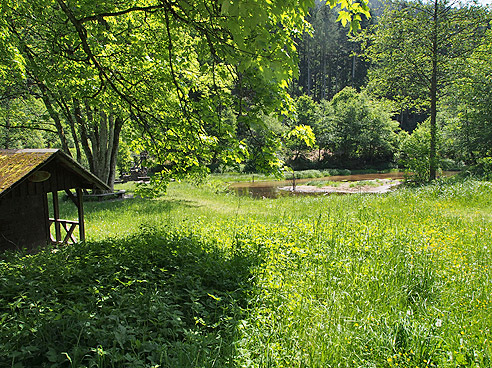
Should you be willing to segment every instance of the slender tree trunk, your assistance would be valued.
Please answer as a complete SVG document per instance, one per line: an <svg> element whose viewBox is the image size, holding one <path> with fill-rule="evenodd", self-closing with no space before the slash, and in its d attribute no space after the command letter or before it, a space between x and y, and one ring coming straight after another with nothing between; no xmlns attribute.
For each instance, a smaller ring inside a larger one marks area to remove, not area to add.
<svg viewBox="0 0 492 368"><path fill-rule="evenodd" d="M70 118L69 120L70 128L76 151L76 159L79 164L83 163L82 162L82 157L79 140L78 137L76 130L74 118Z"/></svg>
<svg viewBox="0 0 492 368"><path fill-rule="evenodd" d="M475 155L473 151L472 143L470 137L470 126L468 114L468 111L465 111L465 119L464 124L465 122L465 127L464 131L466 144L467 150L470 156L471 161L470 163L474 165L478 164L477 163Z"/></svg>
<svg viewBox="0 0 492 368"><path fill-rule="evenodd" d="M433 25L432 54L432 73L430 89L431 110L430 113L430 143L429 162L430 168L429 177L429 181L436 180L437 162L437 152L436 154L437 146L437 120L437 84L438 62L438 16L439 18L438 9L438 0L435 0L434 4Z"/></svg>
<svg viewBox="0 0 492 368"><path fill-rule="evenodd" d="M69 124L71 133L76 151L76 159L79 164L83 163L82 162L82 155L80 147L80 144L76 129L76 118L72 112L71 109L66 102L62 99L61 98L58 102L59 105L62 109L62 111L65 111L65 115Z"/></svg>
<svg viewBox="0 0 492 368"><path fill-rule="evenodd" d="M74 118L71 109L67 104L63 97L59 97L54 100L54 101L59 108L59 113L63 114L64 118L65 116L65 121L68 122L68 123L76 149L76 151L77 161L80 162L81 158L80 154L80 150L78 146L78 139L75 133Z"/></svg>
<svg viewBox="0 0 492 368"><path fill-rule="evenodd" d="M326 42L323 42L322 57L322 88L321 99L325 99L326 97Z"/></svg>
<svg viewBox="0 0 492 368"><path fill-rule="evenodd" d="M307 95L310 96L311 96L311 69L310 50L310 43L309 38L306 43L307 45L306 56L307 54L307 85Z"/></svg>
<svg viewBox="0 0 492 368"><path fill-rule="evenodd" d="M352 63L352 87L356 88L355 87L355 79L356 63L356 55L354 51L354 53Z"/></svg>
<svg viewBox="0 0 492 368"><path fill-rule="evenodd" d="M437 132L437 124L436 120L437 114L437 85L434 81L435 77L432 78L431 95L431 105L430 128L430 145L429 160L430 168L429 177L429 181L436 180L437 164L437 138L436 140Z"/></svg>
<svg viewBox="0 0 492 368"><path fill-rule="evenodd" d="M80 129L80 135L81 133L80 139L82 147L89 164L90 172L95 173L94 169L94 165L92 152L89 146L89 142L86 122L90 118L86 110L86 120L85 122L83 118L79 100L73 98L74 108L74 115L77 123Z"/></svg>
<svg viewBox="0 0 492 368"><path fill-rule="evenodd" d="M333 96L332 89L333 91L332 80L332 64L330 61L328 64L328 87L327 85L328 91L328 99L331 99Z"/></svg>
<svg viewBox="0 0 492 368"><path fill-rule="evenodd" d="M11 125L10 120L10 115L8 112L5 117L5 126L4 133L5 131L4 141L3 145L5 149L9 149L11 144L11 138L10 129ZM6 110L9 111L10 107L10 102L7 98L6 106Z"/></svg>
<svg viewBox="0 0 492 368"><path fill-rule="evenodd" d="M50 98L48 94L48 90L44 84L38 82L38 86L40 89L43 101L48 113L54 122L57 130L58 136L62 145L62 149L67 155L71 156L64 130L58 112L54 109Z"/></svg>
<svg viewBox="0 0 492 368"><path fill-rule="evenodd" d="M106 183L108 182L109 169L108 166L108 146L112 143L108 142L108 132L109 118L107 114L102 110L99 113L100 118L98 127L100 128L94 130L98 132L96 135L98 144L97 155L97 159L94 161L97 165L97 170L99 173L101 179Z"/></svg>
<svg viewBox="0 0 492 368"><path fill-rule="evenodd" d="M121 117L116 117L114 125L112 141L113 141L110 158L109 167L110 168L108 184L112 191L114 188L114 182L116 175L116 169L117 159L119 147L119 142L120 136L124 121Z"/></svg>

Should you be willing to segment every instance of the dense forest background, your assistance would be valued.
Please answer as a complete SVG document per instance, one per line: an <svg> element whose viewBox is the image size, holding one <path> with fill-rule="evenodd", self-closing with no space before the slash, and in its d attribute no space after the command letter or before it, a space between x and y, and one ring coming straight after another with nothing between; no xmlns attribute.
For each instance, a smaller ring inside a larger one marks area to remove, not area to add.
<svg viewBox="0 0 492 368"><path fill-rule="evenodd" d="M489 101L492 94L490 9L473 4L462 5L445 0L383 3L375 0L370 2L371 16L360 16L353 33L348 30L347 19L339 6L333 8L317 1L304 16L306 22L282 35L285 46L271 51L281 38L268 30L276 20L268 19L265 32L248 31L248 36L238 43L233 31L227 36L192 19L188 8L158 17L147 8L143 18L125 16L125 12L108 12L101 16L76 17L60 0L56 9L61 15L49 25L35 31L29 12L48 16L39 8L11 9L3 26L9 35L1 41L4 58L0 96L0 148L60 147L112 186L116 177L134 165L141 152L148 153L145 165L152 166L165 179L172 176L228 170L251 171L281 171L286 166L296 170L316 168L405 168L415 173L416 180L425 181L435 178L441 169L467 169L484 174L492 172L492 116ZM231 61L224 50L225 38L229 36L239 45L259 50L251 60L246 51ZM262 20L256 22L249 25L253 30ZM188 52L189 48L208 52ZM135 41L139 49L128 46ZM75 28L80 40L72 34ZM71 30L66 19L74 24Z"/></svg>

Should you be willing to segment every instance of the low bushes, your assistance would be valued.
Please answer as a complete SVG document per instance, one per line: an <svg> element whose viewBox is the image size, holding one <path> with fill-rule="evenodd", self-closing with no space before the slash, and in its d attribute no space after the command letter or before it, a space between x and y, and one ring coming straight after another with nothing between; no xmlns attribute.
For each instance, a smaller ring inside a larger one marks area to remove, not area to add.
<svg viewBox="0 0 492 368"><path fill-rule="evenodd" d="M173 367L204 366L213 360L222 365L232 359L237 325L241 319L242 310L246 305L245 297L249 289L249 260L237 255L226 254L215 247L187 234L163 233L147 228L125 239L114 239L43 251L35 255L7 254L0 263L0 278L2 282L0 298L0 366L5 367L151 367L164 366Z"/></svg>

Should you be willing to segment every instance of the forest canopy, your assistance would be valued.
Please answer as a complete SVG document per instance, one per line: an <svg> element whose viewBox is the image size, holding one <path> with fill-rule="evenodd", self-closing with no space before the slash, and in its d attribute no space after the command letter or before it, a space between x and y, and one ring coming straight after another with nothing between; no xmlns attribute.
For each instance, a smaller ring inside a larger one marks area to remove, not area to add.
<svg viewBox="0 0 492 368"><path fill-rule="evenodd" d="M155 169L156 178L162 179L225 170L280 172L286 164L293 168L362 168L370 166L411 168L428 166L427 180L432 180L447 161L447 167L483 166L491 154L488 127L490 120L488 74L490 39L490 9L471 3L463 4L447 0L378 2L352 1L224 1L200 0L196 2L159 0L104 2L51 0L47 1L2 1L0 52L0 143L3 148L40 147L60 147L111 186L117 175L132 165L132 156L143 152ZM429 130L430 141L416 144L418 165L410 165L403 141L418 127ZM335 101L352 88L343 108Z"/></svg>
<svg viewBox="0 0 492 368"><path fill-rule="evenodd" d="M287 113L292 103L286 89L290 80L297 75L297 63L295 37L310 27L305 18L314 1L218 1L202 0L191 3L184 1L101 1L29 1L2 1L2 10L0 50L3 56L1 70L3 101L35 97L43 102L49 119L37 123L40 128L57 133L63 150L74 155L78 161L86 161L92 172L109 184L114 181L117 153L122 129L127 129L134 151L145 151L169 169L163 175L175 175L203 170L205 163L212 161L227 162L241 159L247 155L246 147L236 137L235 131L261 124L258 114ZM358 29L361 18L359 14L369 15L367 5L341 0L340 21ZM272 145L264 145L263 169L271 170L280 166ZM233 113L234 125L224 122L226 114ZM10 120L9 128L22 122Z"/></svg>

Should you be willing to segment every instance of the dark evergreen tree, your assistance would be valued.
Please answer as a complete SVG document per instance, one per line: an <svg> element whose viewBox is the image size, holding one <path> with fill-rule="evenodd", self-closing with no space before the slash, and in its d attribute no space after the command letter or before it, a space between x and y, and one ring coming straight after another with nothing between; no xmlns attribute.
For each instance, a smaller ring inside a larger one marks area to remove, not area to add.
<svg viewBox="0 0 492 368"><path fill-rule="evenodd" d="M307 19L311 27L312 34L306 30L301 39L298 40L299 64L299 78L293 83L291 93L295 98L305 93L316 101L324 99L330 99L345 87L350 86L358 89L364 85L368 65L360 56L360 41L349 33L343 25L336 21L340 11L318 3L311 11ZM373 21L364 19L360 26L364 28Z"/></svg>

